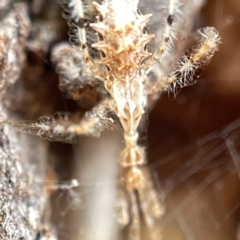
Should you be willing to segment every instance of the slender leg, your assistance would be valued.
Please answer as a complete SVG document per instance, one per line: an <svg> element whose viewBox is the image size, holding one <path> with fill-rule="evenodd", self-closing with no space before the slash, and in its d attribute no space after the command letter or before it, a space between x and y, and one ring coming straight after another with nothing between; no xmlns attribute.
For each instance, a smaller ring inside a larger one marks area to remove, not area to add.
<svg viewBox="0 0 240 240"><path fill-rule="evenodd" d="M82 0L62 0L60 3L63 10L62 16L67 20L68 20L68 24L70 28L69 35L71 44L78 46L79 44L83 51L83 56L86 63L89 63L90 59L87 48L86 41L86 33L85 28L84 28L87 23L84 22L84 18L83 5Z"/></svg>
<svg viewBox="0 0 240 240"><path fill-rule="evenodd" d="M212 27L207 27L197 31L200 37L198 41L199 43L197 47L193 49L193 51L190 55L186 54L178 61L176 69L170 72L165 78L161 79L157 82L150 85L148 87L151 93L160 92L171 89L175 90L176 86L181 88L194 83L193 77L195 74L196 70L207 64L213 56L214 52L218 50L218 47L220 43L220 38L218 32Z"/></svg>
<svg viewBox="0 0 240 240"><path fill-rule="evenodd" d="M157 232L156 221L151 213L149 203L146 192L142 189L139 189L138 194L139 194L139 198L141 203L141 210L143 214L146 226L151 240L159 240L160 238L158 236Z"/></svg>
<svg viewBox="0 0 240 240"><path fill-rule="evenodd" d="M82 0L61 0L60 4L63 10L62 16L68 21L69 29L69 37L70 43L74 46L79 47L79 45L82 51L83 59L84 60L87 67L91 70L95 77L101 78L103 74L101 68L96 64L92 60L88 51L87 44L87 40L85 27L89 24L88 20L85 19Z"/></svg>
<svg viewBox="0 0 240 240"><path fill-rule="evenodd" d="M129 230L129 240L140 240L141 233L140 222L140 215L137 202L137 197L135 191L134 193L134 189L133 189L128 192L129 194L130 199L131 203L131 224Z"/></svg>
<svg viewBox="0 0 240 240"><path fill-rule="evenodd" d="M99 136L100 132L107 128L108 130L114 123L113 119L107 116L109 111L108 109L110 101L108 99L101 102L98 106L94 107L91 111L85 113L85 115L81 120L79 116L72 116L68 114L64 113L60 113L55 116L48 116L40 118L38 121L18 121L6 120L2 122L9 125L10 125L24 132L32 134L41 137L41 138L56 141L71 142L77 140L79 135L86 135Z"/></svg>
<svg viewBox="0 0 240 240"><path fill-rule="evenodd" d="M148 230L149 238L151 240L161 240L161 233L158 227L158 222L164 214L165 212L165 208L163 204L163 200L160 196L160 192L158 192L156 187L154 185L148 169L144 168L143 171L145 178L146 183L144 188L142 189L138 189L139 198L141 203L141 209L147 230Z"/></svg>
<svg viewBox="0 0 240 240"><path fill-rule="evenodd" d="M168 4L168 15L165 21L165 27L163 31L163 37L161 42L157 49L157 51L148 59L144 62L144 64L147 69L152 67L155 63L157 60L161 60L162 57L167 54L168 50L171 49L172 41L172 36L174 32L174 14L176 7L176 6L179 1L177 0L170 0Z"/></svg>
<svg viewBox="0 0 240 240"><path fill-rule="evenodd" d="M117 210L117 219L119 224L124 227L129 224L130 220L129 205L128 196L126 190L123 186L120 186L117 191L117 200L116 204Z"/></svg>
<svg viewBox="0 0 240 240"><path fill-rule="evenodd" d="M131 216L130 229L130 239L139 239L139 233L141 236L140 225L140 217L142 212L142 220L144 221L148 235L148 239L153 240L161 240L161 234L158 228L158 222L161 218L164 213L163 205L156 188L155 189L153 181L150 175L148 170L143 166L134 166L124 170L125 173L124 176L128 197L130 201L130 212Z"/></svg>

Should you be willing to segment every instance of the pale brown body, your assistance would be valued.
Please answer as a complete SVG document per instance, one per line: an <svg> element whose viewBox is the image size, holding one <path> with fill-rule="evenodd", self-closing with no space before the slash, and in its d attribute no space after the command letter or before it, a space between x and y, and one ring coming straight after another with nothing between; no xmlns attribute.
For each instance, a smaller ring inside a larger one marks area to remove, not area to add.
<svg viewBox="0 0 240 240"><path fill-rule="evenodd" d="M86 79L95 79L102 82L109 95L104 95L102 101L90 111L86 113L84 119L77 123L72 123L71 118L67 117L50 120L46 118L42 121L29 124L9 121L5 122L17 127L23 127L33 133L51 140L58 140L65 136L71 138L81 134L98 136L101 131L111 126L114 120L109 116L109 112L114 113L118 118L123 130L125 146L120 155L118 160L121 166L117 203L118 207L118 220L121 225L130 225L129 236L131 240L137 240L141 239L140 226L139 202L145 224L149 231L150 239L157 240L161 239L157 225L164 212L161 196L156 189L149 171L145 166L146 162L145 147L138 145L138 128L148 104L147 100L149 94L171 90L177 86L181 88L191 83L196 69L209 61L220 43L219 35L214 28L207 28L198 31L200 38L198 47L193 50L192 54L185 55L176 63L176 68L154 82L149 81L148 74L153 67L157 67L156 61L163 61L169 47L173 44L171 40L174 27L174 19L175 9L180 1L174 0L169 0L168 15L162 37L162 41L154 55L146 50L146 44L155 36L145 33L144 28L151 16L138 13L138 0L105 0L101 5L93 3L103 20L89 25L104 39L91 45L102 53L101 59L91 59L86 46L87 41L83 26L79 27L75 22L81 21L84 17L83 8L81 0L73 0L73 13L66 17L70 23L69 26L78 29L75 33L82 47L79 51L82 55L83 61L83 73L78 83ZM67 11L71 13L71 5ZM59 69L59 75L63 77L62 73ZM57 52L54 58L58 59Z"/></svg>

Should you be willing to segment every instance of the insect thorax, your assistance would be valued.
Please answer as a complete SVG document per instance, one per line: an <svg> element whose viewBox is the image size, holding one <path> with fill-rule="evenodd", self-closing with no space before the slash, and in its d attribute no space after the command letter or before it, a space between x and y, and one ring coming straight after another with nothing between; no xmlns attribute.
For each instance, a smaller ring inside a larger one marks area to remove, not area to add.
<svg viewBox="0 0 240 240"><path fill-rule="evenodd" d="M154 37L151 35L144 33L144 28L151 15L142 15L138 13L136 4L129 1L122 1L112 0L106 1L101 5L94 3L95 6L101 15L102 21L90 25L102 36L103 40L93 44L93 46L104 53L104 57L99 62L107 66L111 74L116 76L118 79L123 78L123 79L127 76L133 76L140 67L143 60L151 54L144 49L146 44Z"/></svg>

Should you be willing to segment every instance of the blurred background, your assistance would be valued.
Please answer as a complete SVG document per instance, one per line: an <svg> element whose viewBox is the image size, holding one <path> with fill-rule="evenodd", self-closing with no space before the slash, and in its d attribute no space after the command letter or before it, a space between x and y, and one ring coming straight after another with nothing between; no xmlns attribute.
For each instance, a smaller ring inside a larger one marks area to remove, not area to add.
<svg viewBox="0 0 240 240"><path fill-rule="evenodd" d="M166 223L164 230L164 239L236 239L240 213L239 204L239 158L239 123L240 91L239 64L240 10L238 1L211 0L206 2L201 11L196 25L216 27L222 39L222 44L210 63L204 70L197 83L193 86L183 89L172 101L167 94L162 96L150 114L148 138L149 142L149 156L152 166L158 173L162 182L169 191L166 201L167 206ZM230 128L225 129L227 133L222 134L221 130L234 121Z"/></svg>

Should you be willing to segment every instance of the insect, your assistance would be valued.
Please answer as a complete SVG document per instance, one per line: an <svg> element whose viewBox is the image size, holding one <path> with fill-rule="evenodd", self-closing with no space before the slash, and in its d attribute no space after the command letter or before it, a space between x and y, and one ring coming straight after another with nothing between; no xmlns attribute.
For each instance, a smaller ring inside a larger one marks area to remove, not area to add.
<svg viewBox="0 0 240 240"><path fill-rule="evenodd" d="M96 22L90 24L84 13L84 6L82 0L63 0L61 4L70 29L70 41L76 48L71 48L67 45L62 45L54 50L52 58L60 78L60 87L67 89L72 95L77 97L76 89L81 88L87 84L99 87L102 99L94 108L86 113L83 118L62 114L40 118L37 122L4 120L4 123L49 140L72 141L77 139L79 135L89 135L98 136L102 131L113 127L116 122L120 123L122 130L125 146L120 155L118 161L121 167L120 174L120 182L118 188L118 222L124 226L129 225L129 239L136 240L141 239L141 216L138 209L140 207L144 221L151 239L160 239L157 225L164 212L160 197L153 180L151 173L146 166L146 152L145 147L139 144L139 126L148 107L148 97L153 94L169 91L173 91L193 83L196 70L209 62L214 53L218 48L220 41L219 35L214 28L208 27L198 30L198 45L181 57L169 72L164 72L154 81L148 76L153 71L158 71L159 63L164 66L168 60L168 54L174 46L175 25L178 20L176 16L181 5L181 1L173 0L167 1L168 5L167 9L168 13L162 33L162 39L155 53L148 52L146 45L154 38L154 34L148 34L146 30L147 24L152 14L141 14L138 10L138 0L105 0L100 4L96 2L89 4L97 13ZM97 33L98 40L89 46L85 27L89 27ZM93 58L89 52L89 48L98 52L98 57Z"/></svg>

